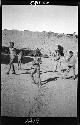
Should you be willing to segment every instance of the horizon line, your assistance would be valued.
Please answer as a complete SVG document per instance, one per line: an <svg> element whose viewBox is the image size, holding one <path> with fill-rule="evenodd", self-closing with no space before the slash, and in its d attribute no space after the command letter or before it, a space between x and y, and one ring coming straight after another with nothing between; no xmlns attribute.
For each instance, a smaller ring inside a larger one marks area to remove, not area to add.
<svg viewBox="0 0 80 125"><path fill-rule="evenodd" d="M44 31L35 31L26 29L26 30L14 29L8 29L5 28L1 30L13 30L20 31L24 31L37 32L51 32L61 34L71 34L75 33L75 35L78 35L78 33L74 31L73 33L66 33L62 32L64 33L59 32L49 31L42 30Z"/></svg>

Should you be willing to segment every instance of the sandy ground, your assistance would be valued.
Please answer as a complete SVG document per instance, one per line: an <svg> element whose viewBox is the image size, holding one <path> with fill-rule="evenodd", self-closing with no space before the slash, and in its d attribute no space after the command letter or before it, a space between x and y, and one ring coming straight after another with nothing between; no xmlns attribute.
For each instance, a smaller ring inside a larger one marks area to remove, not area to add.
<svg viewBox="0 0 80 125"><path fill-rule="evenodd" d="M22 66L22 70L18 70L17 68L17 64L15 64L16 73L15 75L10 73L8 76L6 73L7 72L9 66L4 64L1 64L1 116L7 116L26 117L77 117L77 85L78 79L72 80L74 79L66 79L56 78L59 77L59 74L53 73L51 69L52 69L49 64L47 68L46 66L46 62L47 63L49 62L47 61L41 65L41 72L42 70L41 76L41 80L43 85L39 88L38 88L37 84L34 84L29 73L30 72L31 62L26 64L23 64ZM49 66L50 68L49 70L48 68Z"/></svg>

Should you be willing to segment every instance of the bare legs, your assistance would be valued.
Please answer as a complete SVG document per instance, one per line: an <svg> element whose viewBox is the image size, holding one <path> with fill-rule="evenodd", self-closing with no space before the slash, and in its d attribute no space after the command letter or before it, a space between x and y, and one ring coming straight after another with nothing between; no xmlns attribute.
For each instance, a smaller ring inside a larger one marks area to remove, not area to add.
<svg viewBox="0 0 80 125"><path fill-rule="evenodd" d="M18 69L21 69L21 60L18 60Z"/></svg>
<svg viewBox="0 0 80 125"><path fill-rule="evenodd" d="M12 72L13 70L12 74L15 74L14 64L13 63L13 59L10 59L9 68L8 72L7 73L8 75L12 67Z"/></svg>
<svg viewBox="0 0 80 125"><path fill-rule="evenodd" d="M36 83L36 81L34 79L34 74L37 73L38 81L38 86L42 85L41 84L40 73L40 66L35 66L34 70L33 68L31 72L31 77L34 83Z"/></svg>
<svg viewBox="0 0 80 125"><path fill-rule="evenodd" d="M67 75L70 71L71 67L73 70L73 77L75 80L75 66L68 66L68 70L67 68L65 75L66 77Z"/></svg>

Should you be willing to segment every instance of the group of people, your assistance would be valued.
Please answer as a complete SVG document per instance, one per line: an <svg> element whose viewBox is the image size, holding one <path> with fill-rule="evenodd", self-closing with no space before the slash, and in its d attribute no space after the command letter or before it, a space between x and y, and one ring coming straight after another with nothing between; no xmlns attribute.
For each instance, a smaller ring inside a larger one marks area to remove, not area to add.
<svg viewBox="0 0 80 125"><path fill-rule="evenodd" d="M67 76L67 75L70 71L72 68L73 72L73 77L75 80L76 72L75 74L76 70L76 63L79 63L77 62L78 54L76 57L73 52L73 51L70 50L68 54L68 55L67 59L66 56L63 56L65 60L65 62L67 65L65 76ZM56 67L55 71L57 71L58 67L61 68L62 68L61 65L61 56L59 52L57 50L56 52L56 56L55 60L57 63L56 62Z"/></svg>
<svg viewBox="0 0 80 125"><path fill-rule="evenodd" d="M40 64L42 63L41 60L41 56L40 58L38 53L35 53L34 56L35 58L33 62L32 61L31 73L31 77L34 83L35 83L34 75L37 71L38 79L39 77L38 83L39 87L41 83L40 74ZM14 43L12 42L10 42L9 50L10 58L9 69L7 73L7 76L9 74L11 69L12 69L12 74L15 74L14 61L16 55L16 51L14 47ZM18 69L21 69L21 62L22 56L23 54L21 50L20 53L17 54L18 58Z"/></svg>
<svg viewBox="0 0 80 125"><path fill-rule="evenodd" d="M35 57L33 63L32 61L31 73L31 77L34 83L35 83L34 74L37 73L38 79L38 85L40 86L41 85L40 72L40 64L42 63L41 58L39 54L35 52L34 57ZM72 67L73 71L73 78L75 78L75 66L76 60L72 51L69 51L69 55L67 60L66 58L66 61L68 65L67 67L68 67L66 71L66 75L67 75ZM14 47L14 43L12 42L10 42L9 53L10 51L10 60L9 67L10 65L8 72L7 73L8 75L10 71L12 68L12 74L16 74L15 73L14 63L13 65L15 57L16 56L16 52ZM56 57L55 60L57 63L56 62L56 67L55 71L57 71L58 65L58 64L61 65L61 60L60 62L61 54L60 55L59 50L54 51L56 52L55 57ZM21 69L21 65L22 51L20 51L20 53L18 55L18 65L19 69Z"/></svg>

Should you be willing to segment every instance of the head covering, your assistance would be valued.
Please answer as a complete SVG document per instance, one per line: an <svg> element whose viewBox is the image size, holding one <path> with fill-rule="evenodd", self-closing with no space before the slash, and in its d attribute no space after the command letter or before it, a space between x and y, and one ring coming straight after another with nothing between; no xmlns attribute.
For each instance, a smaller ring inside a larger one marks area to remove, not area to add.
<svg viewBox="0 0 80 125"><path fill-rule="evenodd" d="M13 47L14 46L14 42L8 42L10 43L10 47Z"/></svg>
<svg viewBox="0 0 80 125"><path fill-rule="evenodd" d="M71 54L73 54L73 52L71 51L68 52Z"/></svg>

